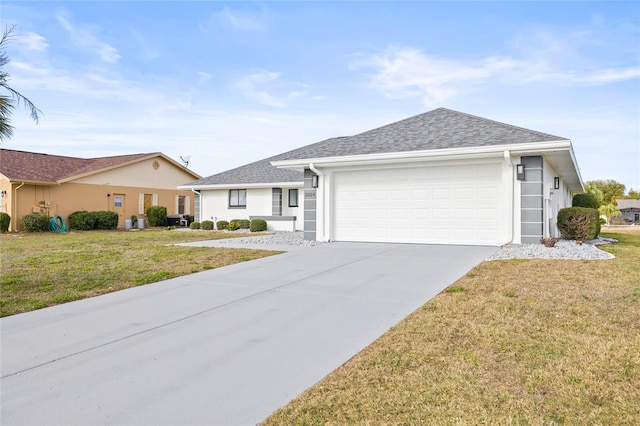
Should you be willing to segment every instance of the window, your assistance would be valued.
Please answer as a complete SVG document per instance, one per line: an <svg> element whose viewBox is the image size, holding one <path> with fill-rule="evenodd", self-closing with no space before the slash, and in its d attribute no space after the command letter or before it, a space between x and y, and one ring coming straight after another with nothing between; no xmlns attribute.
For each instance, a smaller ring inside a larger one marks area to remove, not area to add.
<svg viewBox="0 0 640 426"><path fill-rule="evenodd" d="M246 208L246 189L236 189L229 191L229 208Z"/></svg>
<svg viewBox="0 0 640 426"><path fill-rule="evenodd" d="M119 195L115 195L114 198L114 207L117 208L122 208L123 206L123 196Z"/></svg>
<svg viewBox="0 0 640 426"><path fill-rule="evenodd" d="M185 196L178 196L178 205L177 214L181 214L179 215L185 214Z"/></svg>
<svg viewBox="0 0 640 426"><path fill-rule="evenodd" d="M298 189L289 189L289 207L298 207Z"/></svg>

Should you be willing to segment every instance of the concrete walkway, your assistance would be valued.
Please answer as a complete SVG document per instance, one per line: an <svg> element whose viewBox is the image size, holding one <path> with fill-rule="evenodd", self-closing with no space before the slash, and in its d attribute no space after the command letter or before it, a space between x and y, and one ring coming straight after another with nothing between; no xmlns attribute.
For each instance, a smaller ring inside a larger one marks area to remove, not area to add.
<svg viewBox="0 0 640 426"><path fill-rule="evenodd" d="M1 319L1 424L128 425L254 425L328 374L496 250L490 247L341 243L330 243L178 278L63 305Z"/></svg>

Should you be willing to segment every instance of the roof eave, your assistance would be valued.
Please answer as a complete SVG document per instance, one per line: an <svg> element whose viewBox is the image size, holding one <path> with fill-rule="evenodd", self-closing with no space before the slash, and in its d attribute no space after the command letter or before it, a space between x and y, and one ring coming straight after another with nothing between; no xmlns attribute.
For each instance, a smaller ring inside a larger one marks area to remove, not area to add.
<svg viewBox="0 0 640 426"><path fill-rule="evenodd" d="M565 150L571 148L571 142L567 140L550 141L521 144L510 144L455 148L414 151L408 151L329 157L274 161L270 163L275 167L297 169L313 164L326 167L393 163L415 161L435 161L440 160L502 156L503 151L507 150L513 153L536 151Z"/></svg>
<svg viewBox="0 0 640 426"><path fill-rule="evenodd" d="M11 184L37 185L40 186L54 186L59 185L59 182L51 181L42 181L25 179L13 178L9 178L10 185Z"/></svg>
<svg viewBox="0 0 640 426"><path fill-rule="evenodd" d="M210 184L188 185L181 185L176 188L180 190L206 190L229 189L257 189L285 187L303 187L303 181L297 182L278 182L256 183L247 183L225 184Z"/></svg>

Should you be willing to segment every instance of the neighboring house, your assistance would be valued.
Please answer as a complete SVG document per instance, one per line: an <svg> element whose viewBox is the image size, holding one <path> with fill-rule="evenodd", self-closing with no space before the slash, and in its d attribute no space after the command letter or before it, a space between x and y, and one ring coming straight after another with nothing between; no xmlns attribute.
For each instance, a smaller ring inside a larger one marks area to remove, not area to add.
<svg viewBox="0 0 640 426"><path fill-rule="evenodd" d="M32 213L40 213L52 216L62 216L68 224L68 214L79 210L94 211L116 211L120 217L119 226L123 227L132 214L144 219L147 207L158 205L167 207L168 214L193 214L194 199L192 191L177 190L178 185L201 177L161 153L148 153L86 159L4 149L0 149L0 210L11 215L11 230L21 230L22 216Z"/></svg>
<svg viewBox="0 0 640 426"><path fill-rule="evenodd" d="M631 223L640 223L640 199L617 199L616 201L618 210L623 214L617 219L623 219Z"/></svg>
<svg viewBox="0 0 640 426"><path fill-rule="evenodd" d="M271 229L278 229L283 217L295 229L303 229L306 240L449 244L498 245L509 243L537 243L542 236L557 236L556 216L559 209L570 206L573 193L583 192L584 188L570 140L446 109L441 108L353 136L332 138L181 186L199 192L200 202L196 217L225 219L258 216L266 218Z"/></svg>

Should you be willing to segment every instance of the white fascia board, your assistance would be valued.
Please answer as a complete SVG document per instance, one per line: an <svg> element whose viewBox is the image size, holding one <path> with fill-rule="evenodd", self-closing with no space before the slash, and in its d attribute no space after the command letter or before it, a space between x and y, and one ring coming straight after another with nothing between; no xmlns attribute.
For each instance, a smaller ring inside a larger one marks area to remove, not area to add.
<svg viewBox="0 0 640 426"><path fill-rule="evenodd" d="M476 158L502 156L505 150L517 154L537 153L555 151L565 151L571 149L571 143L568 139L542 142L521 144L497 145L429 150L383 153L317 158L276 161L270 162L274 167L283 168L294 168L307 167L311 162L316 166L331 167L364 164L373 164L394 163L421 160L422 161L431 161L453 159Z"/></svg>
<svg viewBox="0 0 640 426"><path fill-rule="evenodd" d="M222 184L198 185L183 185L176 188L180 190L202 190L235 189L275 188L288 187L299 188L303 188L303 182L275 182L271 183L256 183Z"/></svg>

